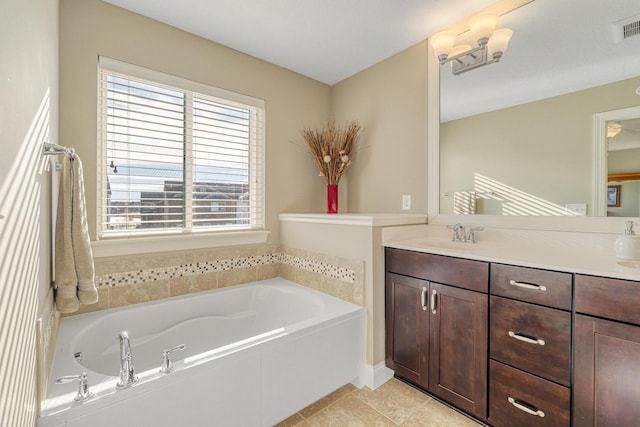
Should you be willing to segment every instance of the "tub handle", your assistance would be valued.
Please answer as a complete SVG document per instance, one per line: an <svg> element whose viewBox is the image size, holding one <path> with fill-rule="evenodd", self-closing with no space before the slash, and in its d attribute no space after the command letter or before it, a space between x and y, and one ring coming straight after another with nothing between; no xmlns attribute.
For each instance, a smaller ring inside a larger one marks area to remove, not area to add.
<svg viewBox="0 0 640 427"><path fill-rule="evenodd" d="M177 346L170 349L163 349L162 362L160 369L160 373L164 374L168 374L172 372L173 368L172 363L170 358L170 354L174 352L184 350L186 347L185 343Z"/></svg>
<svg viewBox="0 0 640 427"><path fill-rule="evenodd" d="M89 390L88 384L87 373L83 372L79 375L62 376L56 379L56 384L63 384L74 380L78 380L78 388L76 398L75 396L74 401L79 402L83 402L87 400L94 395Z"/></svg>

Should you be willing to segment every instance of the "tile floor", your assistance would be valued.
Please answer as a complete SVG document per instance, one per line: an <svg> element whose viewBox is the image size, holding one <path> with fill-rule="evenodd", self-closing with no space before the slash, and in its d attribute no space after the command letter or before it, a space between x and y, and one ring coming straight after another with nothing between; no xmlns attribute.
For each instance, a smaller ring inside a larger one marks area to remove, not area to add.
<svg viewBox="0 0 640 427"><path fill-rule="evenodd" d="M314 427L319 426L354 427L358 426L367 427L393 427L397 426L410 427L477 427L482 425L440 403L432 398L399 380L394 378L373 391L367 388L358 389L350 384L334 392L304 409L276 426L277 427Z"/></svg>

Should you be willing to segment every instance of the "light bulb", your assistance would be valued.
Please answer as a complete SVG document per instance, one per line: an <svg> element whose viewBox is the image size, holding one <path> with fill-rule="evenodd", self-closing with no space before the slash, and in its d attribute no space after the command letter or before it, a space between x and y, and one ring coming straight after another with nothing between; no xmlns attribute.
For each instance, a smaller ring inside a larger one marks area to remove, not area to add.
<svg viewBox="0 0 640 427"><path fill-rule="evenodd" d="M484 13L474 16L469 22L469 27L475 41L476 40L479 46L484 46L494 31L494 30L498 24L498 15L488 13Z"/></svg>
<svg viewBox="0 0 640 427"><path fill-rule="evenodd" d="M430 42L436 55L440 61L444 61L449 55L457 36L453 31L442 31L431 36Z"/></svg>
<svg viewBox="0 0 640 427"><path fill-rule="evenodd" d="M489 53L495 61L499 60L507 49L508 45L513 33L510 29L506 28L502 28L493 32L493 33L488 42L487 48Z"/></svg>

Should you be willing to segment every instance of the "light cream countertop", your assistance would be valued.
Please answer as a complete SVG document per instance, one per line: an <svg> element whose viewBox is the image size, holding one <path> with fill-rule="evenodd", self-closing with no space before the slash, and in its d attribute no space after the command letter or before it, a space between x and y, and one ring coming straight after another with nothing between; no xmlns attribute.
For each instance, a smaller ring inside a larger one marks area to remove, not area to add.
<svg viewBox="0 0 640 427"><path fill-rule="evenodd" d="M477 244L451 242L452 231L443 226L423 226L399 227L383 230L383 245L388 247L484 261L551 270L640 281L640 261L616 260L613 244L618 235L606 234L527 230L485 229L477 232Z"/></svg>

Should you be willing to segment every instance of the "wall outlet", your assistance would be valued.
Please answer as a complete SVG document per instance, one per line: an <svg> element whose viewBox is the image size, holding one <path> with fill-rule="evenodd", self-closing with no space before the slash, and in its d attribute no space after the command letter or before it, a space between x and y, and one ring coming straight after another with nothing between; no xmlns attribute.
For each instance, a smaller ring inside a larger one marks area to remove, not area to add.
<svg viewBox="0 0 640 427"><path fill-rule="evenodd" d="M402 198L402 210L410 210L411 208L411 195L403 195Z"/></svg>

